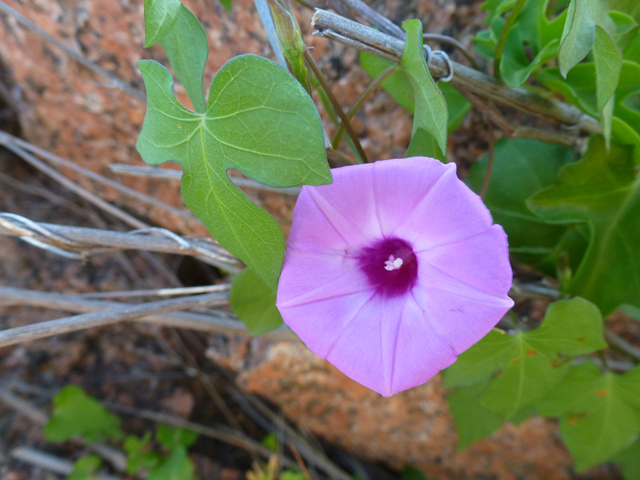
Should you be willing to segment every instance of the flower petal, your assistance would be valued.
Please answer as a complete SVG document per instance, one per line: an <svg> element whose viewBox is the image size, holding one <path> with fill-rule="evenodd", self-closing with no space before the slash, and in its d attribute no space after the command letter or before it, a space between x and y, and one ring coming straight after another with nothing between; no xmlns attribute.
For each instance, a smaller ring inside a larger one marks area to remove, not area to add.
<svg viewBox="0 0 640 480"><path fill-rule="evenodd" d="M408 217L416 206L422 201L429 191L437 182L452 166L448 166L437 160L425 157L414 157L398 160L377 161L373 165L373 176L375 197L378 217L383 235L389 237L401 222Z"/></svg>
<svg viewBox="0 0 640 480"><path fill-rule="evenodd" d="M383 347L383 358L386 359L390 355L385 352L392 344L394 349L392 356L393 362L390 366L385 363L385 373L387 384L389 388L387 395L394 394L426 382L440 371L455 362L456 358L451 347L438 336L424 317L424 313L410 296L405 302L401 316L397 322L393 322L390 318L383 320L384 328L388 332ZM390 331L394 324L398 327L394 333Z"/></svg>
<svg viewBox="0 0 640 480"><path fill-rule="evenodd" d="M382 236L377 219L373 188L373 165L368 165L355 165L348 168L334 169L332 173L334 180L333 184L321 186L304 186L295 208L293 222L297 227L292 233L289 241L294 247L314 251L335 251L347 248L358 248ZM318 229L315 235L309 235L309 229ZM300 236L295 234L299 231L304 231L306 235ZM331 237L328 245L326 239L327 233ZM337 241L336 234L340 236L343 242Z"/></svg>
<svg viewBox="0 0 640 480"><path fill-rule="evenodd" d="M422 252L418 252L417 256L420 265L425 262L466 284L488 293L499 296L507 296L512 283L512 272L509 260L507 237L501 226L493 225L492 227L479 234L454 243L449 243Z"/></svg>
<svg viewBox="0 0 640 480"><path fill-rule="evenodd" d="M490 294L458 280L439 269L424 264L419 268L418 283L414 288L412 293L417 303L425 313L425 317L437 334L452 347L456 355L460 354L487 334L513 305L513 301L505 295L501 296Z"/></svg>
<svg viewBox="0 0 640 480"><path fill-rule="evenodd" d="M308 304L285 306L278 305L279 310L285 322L300 338L306 345L310 349L319 356L324 359L340 334L345 327L367 303L375 293L368 291L363 291L355 293L327 299L314 302L312 305Z"/></svg>
<svg viewBox="0 0 640 480"><path fill-rule="evenodd" d="M492 224L491 215L479 196L474 193L456 177L454 164L448 164L445 173L432 187L418 204L414 207L393 232L392 236L400 238L411 243L416 252L453 242L475 235L489 228Z"/></svg>
<svg viewBox="0 0 640 480"><path fill-rule="evenodd" d="M286 253L283 269L280 279L277 297L277 306L281 308L308 303L367 290L372 290L373 288L365 274L358 266L358 260L354 257L303 251L289 247Z"/></svg>

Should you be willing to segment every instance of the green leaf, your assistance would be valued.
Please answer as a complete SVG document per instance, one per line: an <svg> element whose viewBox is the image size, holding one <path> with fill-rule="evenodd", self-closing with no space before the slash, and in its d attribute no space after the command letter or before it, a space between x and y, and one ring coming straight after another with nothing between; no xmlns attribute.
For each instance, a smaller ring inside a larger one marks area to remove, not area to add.
<svg viewBox="0 0 640 480"><path fill-rule="evenodd" d="M194 480L193 471L194 473L194 466L187 454L186 448L180 447L171 451L169 456L162 464L150 471L147 480Z"/></svg>
<svg viewBox="0 0 640 480"><path fill-rule="evenodd" d="M438 86L444 97L446 102L448 114L448 120L447 129L448 133L452 133L460 126L467 114L472 108L471 104L468 102L464 96L448 83L440 82Z"/></svg>
<svg viewBox="0 0 640 480"><path fill-rule="evenodd" d="M188 447L194 444L198 437L198 433L193 431L181 428L172 428L165 424L160 424L157 429L156 434L156 439L165 449L170 450L182 447Z"/></svg>
<svg viewBox="0 0 640 480"><path fill-rule="evenodd" d="M289 187L304 184L317 185L331 183L331 175L326 162L321 122L314 104L302 87L289 73L269 60L252 55L242 55L227 62L213 78L206 114L199 114L188 110L178 103L172 92L172 77L164 67L153 61L140 62L149 102L143 128L136 147L147 163L158 164L175 159L183 168L182 195L186 204L203 222L217 241L246 264L270 289L276 289L283 258L283 238L281 229L273 218L250 201L228 178L226 171L233 168L260 182L279 187Z"/></svg>
<svg viewBox="0 0 640 480"><path fill-rule="evenodd" d="M463 450L473 443L489 436L499 428L503 424L504 420L502 416L487 408L481 404L479 400L490 381L486 380L471 386L458 388L453 393L449 394L447 398L454 421L458 435L458 449Z"/></svg>
<svg viewBox="0 0 640 480"><path fill-rule="evenodd" d="M501 57L500 68L504 81L511 86L520 86L528 79L531 74L549 60L556 57L558 50L559 42L555 39L543 46L531 61L524 51L525 42L521 35L521 28L514 28L507 37L502 58Z"/></svg>
<svg viewBox="0 0 640 480"><path fill-rule="evenodd" d="M126 473L131 474L136 474L142 469L147 469L156 467L161 461L162 459L159 454L152 451L150 446L151 432L147 432L144 437L140 438L133 436L127 436L123 446L127 454L127 460Z"/></svg>
<svg viewBox="0 0 640 480"><path fill-rule="evenodd" d="M445 386L468 386L489 378L499 370L480 397L480 404L507 419L514 418L522 409L540 398L567 374L568 365L558 355L577 355L589 353L606 347L602 334L602 318L597 308L584 299L576 298L568 301L556 301L548 307L542 326L536 330L508 335L492 331L486 337L459 356L456 362L445 373Z"/></svg>
<svg viewBox="0 0 640 480"><path fill-rule="evenodd" d="M64 442L78 435L89 442L101 441L107 438L121 438L123 434L119 427L120 423L119 418L108 412L99 401L87 395L82 388L76 385L68 385L60 390L53 400L53 414L44 428L44 434L46 439L51 442Z"/></svg>
<svg viewBox="0 0 640 480"><path fill-rule="evenodd" d="M99 456L91 454L80 458L74 464L71 474L66 477L66 480L98 480L97 472L103 462Z"/></svg>
<svg viewBox="0 0 640 480"><path fill-rule="evenodd" d="M595 38L595 33L596 23L591 17L589 4L590 0L571 0L567 13L566 20L562 34L561 43L558 55L559 66L561 74L565 78L570 70L586 57L593 45Z"/></svg>
<svg viewBox="0 0 640 480"><path fill-rule="evenodd" d="M618 454L612 460L620 465L622 474L625 480L640 480L640 440L637 440L632 446Z"/></svg>
<svg viewBox="0 0 640 480"><path fill-rule="evenodd" d="M412 134L412 140L417 131L422 130L427 134L433 136L440 152L422 152L428 156L442 158L446 158L446 148L448 116L446 102L442 94L436 85L427 67L423 51L422 26L419 20L411 20L403 22L403 29L407 32L402 58L399 65L411 80L415 97L415 110Z"/></svg>
<svg viewBox="0 0 640 480"><path fill-rule="evenodd" d="M177 19L181 4L180 0L144 0L145 34L145 38L144 47L147 48L152 46L159 42L172 27Z"/></svg>
<svg viewBox="0 0 640 480"><path fill-rule="evenodd" d="M264 447L268 448L270 450L275 452L278 451L279 447L279 442L277 437L274 433L270 433L264 437L261 441L260 444Z"/></svg>
<svg viewBox="0 0 640 480"><path fill-rule="evenodd" d="M638 25L635 19L631 16L623 12L614 11L610 11L609 15L615 24L616 30L616 36L625 34L629 32Z"/></svg>
<svg viewBox="0 0 640 480"><path fill-rule="evenodd" d="M572 268L577 268L586 247L588 238L584 238L573 226L569 228L552 224L534 214L525 204L527 198L542 189L553 185L561 167L573 160L573 154L571 149L534 140L524 139L502 139L495 144L493 169L488 191L484 200L491 213L495 223L502 225L508 236L510 253L516 261L529 265L551 276L556 276L559 260L568 261ZM472 165L466 183L474 192L479 193L483 184L486 173L488 154L481 161Z"/></svg>
<svg viewBox="0 0 640 480"><path fill-rule="evenodd" d="M637 368L623 375L608 373L603 374L592 361L588 360L582 364L572 368L562 383L552 390L537 405L538 411L545 416L561 416L560 433L564 442L574 459L576 470L580 472L605 461L631 445L638 438L640 431L640 369Z"/></svg>
<svg viewBox="0 0 640 480"><path fill-rule="evenodd" d="M441 82L437 85L445 99L448 111L448 122L447 129L448 133L455 131L460 125L471 108L471 104L456 90L449 83ZM386 92L401 106L413 114L415 106L414 101L414 93L410 78L404 72L400 71L383 80L381 85ZM360 61L362 67L369 75L373 80L388 68L397 64L365 52L360 52Z"/></svg>
<svg viewBox="0 0 640 480"><path fill-rule="evenodd" d="M640 183L635 170L631 147L624 147L614 143L608 153L601 135L591 138L588 150L582 160L563 168L555 185L536 194L529 199L528 205L536 214L549 221L561 223L587 222L591 233L589 246L579 267L568 286L568 292L589 299L599 307L603 315L608 315L620 305L625 304L640 306L640 252L636 246L640 244Z"/></svg>
<svg viewBox="0 0 640 480"><path fill-rule="evenodd" d="M233 282L230 294L230 303L234 312L243 320L250 334L256 336L274 330L283 324L283 320L275 304L277 289L272 284L267 284L250 269L240 272Z"/></svg>
<svg viewBox="0 0 640 480"><path fill-rule="evenodd" d="M203 87L203 75L206 62L209 53L207 36L197 17L188 9L181 5L176 21L160 42L167 55L173 70L178 79L183 85L196 111L203 114L207 108Z"/></svg>
<svg viewBox="0 0 640 480"><path fill-rule="evenodd" d="M425 475L422 471L416 468L409 465L405 465L402 472L401 480L430 480L430 478Z"/></svg>
<svg viewBox="0 0 640 480"><path fill-rule="evenodd" d="M611 140L611 119L613 115L614 101L613 96L619 81L622 68L622 54L613 40L605 30L601 27L597 25L596 29L595 40L593 48L596 77L597 104L607 148L609 148Z"/></svg>
<svg viewBox="0 0 640 480"><path fill-rule="evenodd" d="M291 469L286 469L288 470L285 470L280 473L279 480L305 480L308 478L305 474L300 471Z"/></svg>
<svg viewBox="0 0 640 480"><path fill-rule="evenodd" d="M546 62L557 55L562 29L565 19L566 11L551 20L547 17L548 0L528 0L523 9L519 12L514 25L509 31L500 63L500 69L505 82L512 86L518 86L525 82L529 76ZM531 61L525 52L525 46L533 57Z"/></svg>
<svg viewBox="0 0 640 480"><path fill-rule="evenodd" d="M382 83L381 86L393 99L399 105L413 114L415 108L413 87L410 79L405 72L400 71L386 78ZM389 67L396 65L396 63L365 52L360 52L360 63L362 67L373 80Z"/></svg>
<svg viewBox="0 0 640 480"><path fill-rule="evenodd" d="M227 12L231 12L232 10L232 0L219 0L220 4L224 7Z"/></svg>

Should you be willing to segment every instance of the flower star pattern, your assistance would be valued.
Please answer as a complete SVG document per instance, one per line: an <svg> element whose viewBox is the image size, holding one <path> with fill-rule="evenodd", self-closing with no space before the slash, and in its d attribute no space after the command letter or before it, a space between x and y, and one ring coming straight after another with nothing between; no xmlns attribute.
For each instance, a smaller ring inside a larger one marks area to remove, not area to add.
<svg viewBox="0 0 640 480"><path fill-rule="evenodd" d="M512 281L512 271L509 263L507 239L502 227L492 224L491 216L479 197L457 178L454 164L445 165L435 159L416 157L333 169L334 184L317 187L304 186L295 208L289 242L278 289L277 304L284 320L311 350L334 365L352 379L383 395L388 396L423 383L455 361L457 356L486 335L514 304L507 295Z"/></svg>

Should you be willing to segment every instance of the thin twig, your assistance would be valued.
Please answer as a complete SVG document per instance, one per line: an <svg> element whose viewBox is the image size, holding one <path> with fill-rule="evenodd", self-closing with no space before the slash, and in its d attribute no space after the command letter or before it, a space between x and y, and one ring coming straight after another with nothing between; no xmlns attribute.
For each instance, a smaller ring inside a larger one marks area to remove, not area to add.
<svg viewBox="0 0 640 480"><path fill-rule="evenodd" d="M547 130L542 130L530 127L516 126L506 118L502 114L498 109L487 100L469 91L462 91L461 94L481 113L494 123L497 127L501 129L507 138L528 138L569 147L574 145L578 137L574 134L560 132Z"/></svg>
<svg viewBox="0 0 640 480"><path fill-rule="evenodd" d="M193 295L197 294L218 292L230 290L232 284L219 284L219 285L173 288L167 288L143 290L120 291L110 292L97 292L77 294L76 297L95 299L116 298L130 298L156 296L174 296Z"/></svg>
<svg viewBox="0 0 640 480"><path fill-rule="evenodd" d="M158 423L163 423L178 428L182 428L190 430L207 437L233 445L253 453L257 453L265 458L269 458L273 452L247 436L223 426L211 427L184 420L180 418L159 412L134 408L105 401L103 404L110 410L119 413L142 418ZM284 457L283 460L286 466L295 468L298 465L291 459Z"/></svg>
<svg viewBox="0 0 640 480"><path fill-rule="evenodd" d="M120 232L80 227L74 227L34 222L19 216L0 213L0 235L16 236L23 239L30 238L39 242L43 245L51 245L70 252L81 252L84 256L111 251L128 250L143 250L161 253L169 253L181 255L194 256L208 263L225 269L233 273L240 272L238 260L221 247L205 238L197 237L192 238L179 236L167 230L164 236L156 236L152 233L162 233L162 229L138 232Z"/></svg>
<svg viewBox="0 0 640 480"><path fill-rule="evenodd" d="M66 45L52 35L49 34L19 12L15 10L5 3L0 0L0 10L12 16L22 25L26 27L30 30L63 50L77 61L95 73L109 80L109 88L116 88L144 103L147 99L146 95L142 92L132 87L113 74L108 72L101 67L84 57L67 45Z"/></svg>
<svg viewBox="0 0 640 480"><path fill-rule="evenodd" d="M609 329L605 327L604 332L605 339L610 346L618 350L637 361L640 361L640 348L633 345L628 342L623 338Z"/></svg>
<svg viewBox="0 0 640 480"><path fill-rule="evenodd" d="M564 102L548 99L521 87L510 87L492 77L471 68L452 61L454 75L450 83L459 91L470 91L537 116L570 125L589 133L598 133L602 131L599 122L595 119L584 114L577 108ZM396 62L400 60L404 46L404 41L325 10L316 10L311 24L315 28L314 35L327 37L381 57ZM439 78L448 75L448 68L444 59L436 54L428 66L434 77Z"/></svg>
<svg viewBox="0 0 640 480"><path fill-rule="evenodd" d="M0 1L0 10L13 17L21 24L46 40L52 43L63 50L77 61L95 73L107 79L110 83L109 87L118 89L142 102L146 102L146 97L144 93L132 87L113 74L105 70L93 62L89 60L59 40L48 33L14 9L5 4L4 2Z"/></svg>
<svg viewBox="0 0 640 480"><path fill-rule="evenodd" d="M357 18L375 27L389 35L404 40L406 34L402 28L397 25L383 15L379 13L360 0L338 0L343 5Z"/></svg>
<svg viewBox="0 0 640 480"><path fill-rule="evenodd" d="M367 163L368 161L367 157L363 149L357 136L350 123L347 119L344 112L337 99L334 95L321 72L309 50L305 48L304 55L308 65L314 73L320 84L330 100L336 112L340 117L363 162Z"/></svg>
<svg viewBox="0 0 640 480"><path fill-rule="evenodd" d="M226 294L217 292L208 294L151 302L139 305L118 306L106 311L83 314L65 318L28 325L0 331L0 347L12 345L80 330L104 326L125 321L135 320L142 317L184 310L224 305L228 304L228 298ZM6 288L0 286L0 290Z"/></svg>
<svg viewBox="0 0 640 480"><path fill-rule="evenodd" d="M20 414L26 417L35 424L39 426L43 426L48 422L48 417L45 413L30 402L24 400L5 388L0 387L0 401ZM126 469L127 461L126 455L120 451L108 445L97 442L88 443L76 436L73 440L77 443L85 445L113 465L115 469L122 472Z"/></svg>
<svg viewBox="0 0 640 480"><path fill-rule="evenodd" d="M8 149L31 165L47 175L65 187L104 211L126 223L134 228L146 228L148 225L129 214L111 204L95 194L90 192L76 183L70 180L58 171L11 142L6 142L2 143L3 136L0 136L0 142Z"/></svg>
<svg viewBox="0 0 640 480"><path fill-rule="evenodd" d="M80 166L68 160L62 158L48 151L7 133L0 131L0 144L4 145L11 144L30 152L40 156L50 162L60 166L63 166L81 174L93 180L108 186L128 196L136 199L148 204L167 210L173 214L194 222L200 221L191 213L167 204L157 199L117 182L86 168Z"/></svg>
<svg viewBox="0 0 640 480"><path fill-rule="evenodd" d="M312 479L304 463L304 462L295 446L293 443L289 442L288 445L291 451L292 452L297 463L306 480L312 480Z"/></svg>
<svg viewBox="0 0 640 480"><path fill-rule="evenodd" d="M163 178L180 180L182 177L182 172L177 170L172 170L158 167L148 166L134 166L123 164L110 164L110 170L116 173L132 176L159 178ZM228 176L231 182L240 187L250 188L259 190L270 191L297 196L301 192L301 187L281 188L268 186L250 179L243 178L232 176Z"/></svg>
<svg viewBox="0 0 640 480"><path fill-rule="evenodd" d="M228 387L234 398L252 418L260 423L268 430L273 431L282 431L289 441L296 446L301 456L305 458L308 464L313 465L327 473L330 478L340 480L348 480L352 477L334 463L322 452L316 449L312 446L282 418L273 412L256 396L242 392L234 387Z"/></svg>
<svg viewBox="0 0 640 480"><path fill-rule="evenodd" d="M25 305L75 313L85 313L106 311L121 307L130 307L130 304L100 300L91 300L72 295L53 293L0 286L0 302L5 306L12 306ZM175 312L159 315L151 315L135 319L139 322L151 323L159 326L181 328L220 334L248 336L245 326L232 315L224 312L212 312L208 314L204 314L189 312ZM263 335L263 337L275 340L287 340L294 341L298 338L286 327L282 327L274 331Z"/></svg>
<svg viewBox="0 0 640 480"><path fill-rule="evenodd" d="M347 120L350 122L357 112L364 104L370 96L382 82L395 73L399 71L399 67L395 66L392 66L386 69L371 82L357 99L355 103L350 108L346 115ZM345 130L345 125L342 121L338 126L337 130L332 141L333 149L337 149L340 140Z"/></svg>
<svg viewBox="0 0 640 480"><path fill-rule="evenodd" d="M555 288L540 285L530 284L525 284L517 282L513 282L509 295L514 298L547 298L552 300L556 300L560 298L560 291Z"/></svg>
<svg viewBox="0 0 640 480"><path fill-rule="evenodd" d="M74 465L73 463L55 456L35 449L30 447L18 447L11 452L11 456L15 459L61 475L68 475L73 471ZM120 477L115 476L103 473L98 473L96 477L100 480L120 480Z"/></svg>

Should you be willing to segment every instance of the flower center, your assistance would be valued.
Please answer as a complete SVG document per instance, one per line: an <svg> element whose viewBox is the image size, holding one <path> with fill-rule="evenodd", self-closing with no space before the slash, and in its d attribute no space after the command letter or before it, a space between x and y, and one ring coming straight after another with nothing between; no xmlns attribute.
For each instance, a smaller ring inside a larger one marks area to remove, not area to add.
<svg viewBox="0 0 640 480"><path fill-rule="evenodd" d="M364 248L358 258L361 268L373 286L381 295L389 297L397 296L407 293L416 284L418 262L411 246L403 240L396 238L385 238L368 247Z"/></svg>

